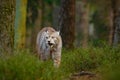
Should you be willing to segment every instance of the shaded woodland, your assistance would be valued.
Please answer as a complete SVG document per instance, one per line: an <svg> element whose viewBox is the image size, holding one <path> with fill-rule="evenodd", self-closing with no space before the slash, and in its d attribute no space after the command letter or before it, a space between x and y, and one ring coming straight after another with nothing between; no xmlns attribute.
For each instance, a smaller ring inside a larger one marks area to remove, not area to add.
<svg viewBox="0 0 120 80"><path fill-rule="evenodd" d="M18 71L18 75L17 74L17 70L20 68L15 66L21 61L21 64L18 65L22 65L25 65L25 69L33 64L31 62L28 66L27 63L27 59L26 61L25 59L26 63L24 63L24 58L22 62L21 59L24 56L34 64L33 68L35 68L39 70L52 69L50 75L46 73L40 72L32 73L35 71L31 68L30 67L31 74L31 75L34 74L34 77L32 77L32 80L49 80L49 78L51 78L50 80L55 80L53 79L59 80L68 78L69 74L71 74L71 72L75 72L85 70L90 70L92 69L94 71L98 69L100 65L106 66L103 68L100 67L100 73L104 68L106 72L107 70L107 66L109 66L104 64L110 64L108 65L113 66L119 63L120 63L119 56L120 58L120 4L120 0L98 0L100 1L94 0L1 0L0 3L0 61L0 76L0 80L14 80L12 79L21 80L31 80L30 76L26 76L27 72L28 71L24 72L24 68L20 66L21 72L23 69L23 72L19 73L20 71ZM58 72L61 71L61 73L54 72L54 71L50 64L40 62L39 61L34 55L35 52L36 54L36 38L39 31L44 27L49 27L49 26L54 28L55 30L60 31L60 34L62 38L63 44L63 53L62 51L63 57L62 62L63 62L62 66ZM13 69L13 74L11 78L9 72L11 72L12 74L12 68L7 67L10 63L17 63L12 65L10 65L14 68L16 67L16 70L15 72ZM11 58L5 57L6 55L14 55L14 57ZM16 55L19 57L15 57L15 56L14 53L22 54L20 55ZM5 65L1 65L4 63L4 57L6 61ZM8 68L8 74L4 75L4 72L7 73L7 68ZM70 66L70 68L69 69L64 66ZM38 76L38 74L42 74L42 77ZM35 58L31 58L31 54ZM51 66L50 67L46 67L45 65ZM63 73L65 74L64 78L62 74ZM22 77L18 76L20 74L22 75ZM8 79L4 77L9 76ZM55 77L52 75L57 74ZM31 53L29 56L27 53ZM16 60L16 62L11 62L14 61ZM46 75L47 77L43 76ZM25 79L22 78L25 77ZM95 79L98 80L100 79Z"/></svg>
<svg viewBox="0 0 120 80"><path fill-rule="evenodd" d="M18 0L14 0L12 1L2 1L1 4L1 25L0 29L1 34L0 38L1 44L1 50L4 50L8 48L8 53L11 47L12 48L22 48L26 47L29 48L33 48L35 47L36 37L37 33L39 32L41 28L49 26L53 27L57 30L61 32L61 34L63 41L63 46L67 48L80 47L86 47L90 45L97 46L102 46L101 43L103 43L107 44L111 46L116 46L118 45L120 41L120 37L119 32L120 32L119 21L120 12L119 7L120 1L118 0L109 0L107 1L103 0L99 1L93 0L86 1L88 0L71 0L67 1L63 0L59 1L60 0L51 1L53 0L49 0L41 1L43 0L38 0L32 1L34 0L23 1Z"/></svg>

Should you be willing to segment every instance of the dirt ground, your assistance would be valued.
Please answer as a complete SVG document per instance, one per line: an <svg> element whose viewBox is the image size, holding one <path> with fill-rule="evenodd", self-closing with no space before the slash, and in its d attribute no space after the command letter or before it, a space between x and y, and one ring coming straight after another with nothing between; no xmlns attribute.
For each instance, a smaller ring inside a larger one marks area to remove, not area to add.
<svg viewBox="0 0 120 80"><path fill-rule="evenodd" d="M96 74L89 72L81 72L79 73L75 73L70 76L70 80L101 80L100 76L97 74Z"/></svg>

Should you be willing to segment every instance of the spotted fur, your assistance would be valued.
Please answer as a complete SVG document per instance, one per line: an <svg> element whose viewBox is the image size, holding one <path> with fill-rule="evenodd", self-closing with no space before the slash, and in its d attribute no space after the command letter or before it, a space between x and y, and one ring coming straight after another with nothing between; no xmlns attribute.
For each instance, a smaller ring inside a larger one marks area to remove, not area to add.
<svg viewBox="0 0 120 80"><path fill-rule="evenodd" d="M54 66L57 67L59 67L61 60L61 54L62 44L61 35L60 37L59 32L55 31L53 28L49 27L46 27L44 28L38 33L37 38L36 45L37 43L37 50L39 58L44 61L50 59L51 57L54 63Z"/></svg>

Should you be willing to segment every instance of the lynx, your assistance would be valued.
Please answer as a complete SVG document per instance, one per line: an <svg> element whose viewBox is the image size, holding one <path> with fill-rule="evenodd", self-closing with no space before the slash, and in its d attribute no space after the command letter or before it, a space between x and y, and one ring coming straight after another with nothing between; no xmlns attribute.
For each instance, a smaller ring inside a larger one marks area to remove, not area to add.
<svg viewBox="0 0 120 80"><path fill-rule="evenodd" d="M44 61L50 59L51 57L54 63L54 66L57 67L59 67L61 60L61 54L62 44L61 35L60 37L59 32L54 30L54 29L50 27L46 27L44 28L38 33L37 38L36 45L37 43L37 50L39 58Z"/></svg>

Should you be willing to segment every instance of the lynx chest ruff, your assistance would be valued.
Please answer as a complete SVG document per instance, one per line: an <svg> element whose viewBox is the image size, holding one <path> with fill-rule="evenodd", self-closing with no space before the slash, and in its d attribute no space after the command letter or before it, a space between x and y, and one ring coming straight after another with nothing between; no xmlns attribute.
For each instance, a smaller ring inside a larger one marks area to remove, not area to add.
<svg viewBox="0 0 120 80"><path fill-rule="evenodd" d="M54 30L54 29L50 27L46 27L44 28L38 33L37 37L37 41L36 42L38 55L40 59L44 61L50 59L48 58L52 58L53 62L54 62L54 66L57 67L59 67L61 60L61 54L62 44L61 35L60 37L59 32Z"/></svg>

